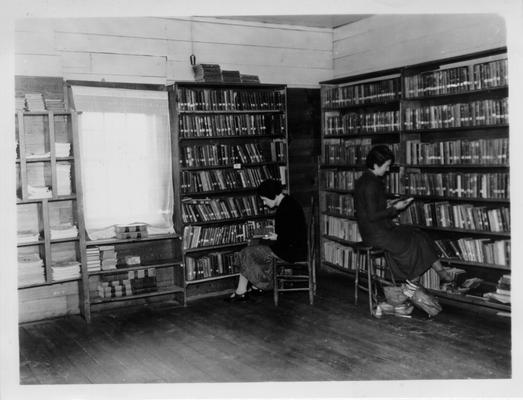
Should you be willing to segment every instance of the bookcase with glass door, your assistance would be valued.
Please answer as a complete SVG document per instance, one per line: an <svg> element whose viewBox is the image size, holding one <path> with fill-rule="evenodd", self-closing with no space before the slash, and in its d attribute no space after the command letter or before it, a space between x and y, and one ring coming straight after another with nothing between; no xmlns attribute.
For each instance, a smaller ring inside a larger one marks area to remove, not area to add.
<svg viewBox="0 0 523 400"><path fill-rule="evenodd" d="M395 72L401 81L395 85L396 110L399 114L398 139L389 143L395 152L400 171L395 192L414 198L414 203L400 215L399 223L412 225L429 233L440 250L441 259L457 276L458 288L443 286L431 269L422 278L422 284L444 301L466 307L473 307L502 314L510 312L510 199L507 53L505 47L403 67L398 69L322 82L322 147L323 163L320 173L322 208L322 264L345 271L354 271L358 264L350 245L359 239L356 222L350 222L353 205L350 192L358 171L344 172L351 167L353 154L359 155L346 140L331 144L333 134L348 137L358 125L353 125L349 110L354 107L362 107L372 99L388 97L388 91L371 86L383 76ZM353 117L357 122L371 117L361 114ZM361 83L362 79L371 79L372 83ZM343 168L332 165L341 161ZM367 141L368 148L377 142Z"/></svg>
<svg viewBox="0 0 523 400"><path fill-rule="evenodd" d="M234 260L235 254L253 238L274 230L274 222L270 212L256 195L256 187L267 178L279 179L288 188L286 97L286 85L230 83L177 82L168 87L173 149L173 162L175 186L175 226L177 231L182 232L183 262L185 270L185 286L188 299L230 291L234 286L233 280L238 276L238 267Z"/></svg>

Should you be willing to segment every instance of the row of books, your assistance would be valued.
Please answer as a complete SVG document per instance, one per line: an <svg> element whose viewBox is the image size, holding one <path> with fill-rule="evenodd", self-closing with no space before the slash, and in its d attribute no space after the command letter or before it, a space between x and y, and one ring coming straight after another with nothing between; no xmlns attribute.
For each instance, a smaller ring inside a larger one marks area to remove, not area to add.
<svg viewBox="0 0 523 400"><path fill-rule="evenodd" d="M429 71L416 75L405 77L405 90L407 98L411 98L442 95L467 92L468 91L500 87L507 85L508 79L508 70L507 59L503 59L473 65L450 68L434 71Z"/></svg>
<svg viewBox="0 0 523 400"><path fill-rule="evenodd" d="M158 290L157 283L156 268L144 268L141 269L108 275L103 276L102 281L98 284L97 289L98 296L101 298L110 298L127 296L153 292Z"/></svg>
<svg viewBox="0 0 523 400"><path fill-rule="evenodd" d="M404 128L407 130L416 130L484 126L492 126L508 124L508 98L501 99L491 99L474 101L469 103L463 103L410 107L405 108L404 115Z"/></svg>
<svg viewBox="0 0 523 400"><path fill-rule="evenodd" d="M329 192L325 194L325 207L327 212L343 215L349 216L353 216L355 211L354 204L354 199L352 195L346 194L341 194Z"/></svg>
<svg viewBox="0 0 523 400"><path fill-rule="evenodd" d="M324 259L325 261L350 271L355 271L358 265L357 255L353 248L349 246L345 246L339 243L327 240L323 241Z"/></svg>
<svg viewBox="0 0 523 400"><path fill-rule="evenodd" d="M179 111L214 111L257 110L282 110L285 105L285 96L282 91L267 89L251 89L247 90L241 89L216 89L200 88L196 89L188 88L178 88L177 92L178 108Z"/></svg>
<svg viewBox="0 0 523 400"><path fill-rule="evenodd" d="M323 142L324 146L323 159L324 164L343 165L360 165L364 166L366 158L373 146L372 140L369 138L353 139L329 139L325 138ZM394 155L396 159L399 159L400 153L400 143L391 143L387 145Z"/></svg>
<svg viewBox="0 0 523 400"><path fill-rule="evenodd" d="M286 142L282 141L276 141L261 143L248 143L232 145L224 144L214 144L202 145L184 146L181 151L182 155L181 163L183 167L225 166L240 163L246 164L267 162L271 161L276 162L284 162L286 157Z"/></svg>
<svg viewBox="0 0 523 400"><path fill-rule="evenodd" d="M400 219L401 223L422 225L430 227L453 228L477 231L500 232L510 232L510 209L506 207L488 209L484 206L474 206L471 204L456 204L452 205L447 202L424 203L417 201L412 204L407 210L400 214Z"/></svg>
<svg viewBox="0 0 523 400"><path fill-rule="evenodd" d="M233 252L213 252L200 256L186 256L185 261L186 280L191 281L213 277L233 274L239 272L239 267L235 263L235 257Z"/></svg>
<svg viewBox="0 0 523 400"><path fill-rule="evenodd" d="M338 190L354 190L355 181L363 174L363 171L345 170L323 170L323 182L325 182L325 189ZM390 172L383 178L385 187L387 193L396 194L404 194L404 188L401 184L401 176L399 172Z"/></svg>
<svg viewBox="0 0 523 400"><path fill-rule="evenodd" d="M356 221L343 218L339 218L331 216L324 215L322 221L322 234L353 242L358 242L362 240L359 231Z"/></svg>
<svg viewBox="0 0 523 400"><path fill-rule="evenodd" d="M182 193L215 191L222 190L231 190L245 188L255 188L262 182L267 179L272 178L280 180L284 185L286 181L286 167L282 166L262 165L264 166L239 169L232 169L201 171L182 171L181 188Z"/></svg>
<svg viewBox="0 0 523 400"><path fill-rule="evenodd" d="M282 114L230 114L226 115L222 114L208 115L180 114L179 117L179 130L181 138L206 137L221 137L242 136L249 135L253 136L268 135L281 135L285 133L285 116Z"/></svg>
<svg viewBox="0 0 523 400"><path fill-rule="evenodd" d="M184 227L182 243L184 250L212 246L234 244L241 244L258 235L263 236L263 234L274 231L274 220L260 220L258 221L248 221L238 224L225 225L217 227L187 226Z"/></svg>
<svg viewBox="0 0 523 400"><path fill-rule="evenodd" d="M434 240L440 250L443 257L453 259L471 262L484 263L505 266L510 266L511 244L510 240L493 240L485 238L480 239L466 238L454 239L456 240L446 239Z"/></svg>
<svg viewBox="0 0 523 400"><path fill-rule="evenodd" d="M325 107L340 107L379 102L384 102L396 100L401 96L401 85L399 77L391 79L383 80L377 82L363 83L331 88L327 87L322 88L323 96L322 102Z"/></svg>
<svg viewBox="0 0 523 400"><path fill-rule="evenodd" d="M195 199L186 198L182 200L182 219L184 223L211 221L263 215L268 215L268 209L264 207L258 196L249 196L231 197L217 198Z"/></svg>
<svg viewBox="0 0 523 400"><path fill-rule="evenodd" d="M509 138L500 138L498 139L458 140L444 141L432 143L423 143L419 140L406 140L406 163L409 165L446 165L453 164L508 165L509 161Z"/></svg>
<svg viewBox="0 0 523 400"><path fill-rule="evenodd" d="M409 172L405 174L405 194L447 197L468 198L497 199L509 199L510 177L508 173L461 173L457 172L441 173L431 173Z"/></svg>
<svg viewBox="0 0 523 400"><path fill-rule="evenodd" d="M337 139L325 139L324 141L323 162L328 165L365 165L366 158L372 147L372 143L371 139L353 139L349 140Z"/></svg>
<svg viewBox="0 0 523 400"><path fill-rule="evenodd" d="M359 113L352 112L341 115L325 115L324 128L325 136L334 135L345 135L367 133L381 133L398 132L400 128L400 113L397 109L396 111L387 111Z"/></svg>

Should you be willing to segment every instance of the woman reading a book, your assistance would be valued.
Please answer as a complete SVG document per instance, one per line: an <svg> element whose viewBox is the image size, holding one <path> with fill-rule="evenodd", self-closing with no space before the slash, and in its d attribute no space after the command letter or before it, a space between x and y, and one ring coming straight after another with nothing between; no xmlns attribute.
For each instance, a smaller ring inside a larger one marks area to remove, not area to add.
<svg viewBox="0 0 523 400"><path fill-rule="evenodd" d="M452 282L452 276L440 263L436 246L432 239L421 230L408 226L394 224L393 219L411 204L413 198L395 200L388 207L383 178L394 162L394 154L386 145L377 145L371 149L366 159L367 169L355 183L355 210L360 234L364 243L388 252L390 267L396 279L403 280L409 280L416 283L422 275L432 266L443 282Z"/></svg>
<svg viewBox="0 0 523 400"><path fill-rule="evenodd" d="M300 204L292 197L283 193L281 183L273 179L269 179L262 182L256 190L264 205L272 209L276 207L275 220L275 232L268 235L259 243L247 246L238 253L238 261L240 268L239 282L235 292L225 300L233 302L246 300L248 295L248 284L252 284L252 290L257 291L272 289L273 283L273 273L272 268L273 260L281 259L291 262L307 259L307 231L304 213Z"/></svg>

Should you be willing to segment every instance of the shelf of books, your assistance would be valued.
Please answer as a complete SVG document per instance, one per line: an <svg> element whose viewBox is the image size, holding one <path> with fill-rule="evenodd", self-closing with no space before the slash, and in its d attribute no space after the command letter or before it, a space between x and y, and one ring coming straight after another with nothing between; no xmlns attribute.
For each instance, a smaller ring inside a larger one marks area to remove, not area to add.
<svg viewBox="0 0 523 400"><path fill-rule="evenodd" d="M397 139L388 141L396 154L399 165L397 192L416 199L400 216L398 223L412 225L429 233L441 252L441 259L456 275L456 288L441 284L436 274L429 271L423 278L423 284L444 300L501 310L510 311L510 234L508 88L506 48L492 50L404 67L399 72L399 83L391 83L376 73L322 83L323 125L322 137L324 164L320 170L323 204L323 235L359 241L356 220L340 216L353 216L354 206L350 191L361 172L357 169L337 167L362 163L369 148L377 142L376 137L351 139L349 134L362 131L360 121L389 122L392 117L369 116L362 111L367 100L372 111L378 113L379 107L391 107L396 104L398 116ZM356 269L350 249L330 239L323 241L322 261L349 271ZM397 182L393 168L388 184L392 188ZM381 74L392 74L390 69Z"/></svg>
<svg viewBox="0 0 523 400"><path fill-rule="evenodd" d="M387 144L399 156L401 123L400 122L401 78L399 69L385 71L381 73L361 75L322 83L321 88L322 124L322 148L319 172L320 192L320 243L322 264L354 275L359 262L352 247L361 240L355 215L353 193L355 181L364 173L366 155L375 144ZM395 164L387 178L387 191L392 196L400 192L400 169Z"/></svg>
<svg viewBox="0 0 523 400"><path fill-rule="evenodd" d="M287 182L287 159L286 85L177 82L168 88L173 146L173 158L175 186L181 188L175 195L176 210L175 223L177 231L182 232L183 263L185 268L184 285L186 290L199 284L215 283L239 276L234 254L251 240L274 229L274 222L270 212L256 195L256 186L267 178L280 179L285 186Z"/></svg>

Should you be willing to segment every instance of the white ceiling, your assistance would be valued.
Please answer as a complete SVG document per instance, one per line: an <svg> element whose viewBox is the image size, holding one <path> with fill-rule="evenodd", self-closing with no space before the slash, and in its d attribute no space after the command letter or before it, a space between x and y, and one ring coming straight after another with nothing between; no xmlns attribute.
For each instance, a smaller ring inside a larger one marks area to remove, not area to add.
<svg viewBox="0 0 523 400"><path fill-rule="evenodd" d="M217 16L214 18L230 19L244 21L250 21L275 24L296 25L309 27L326 28L333 28L352 23L364 18L370 17L372 14L359 14L355 15L345 14L336 14L332 15L262 15L240 16Z"/></svg>

